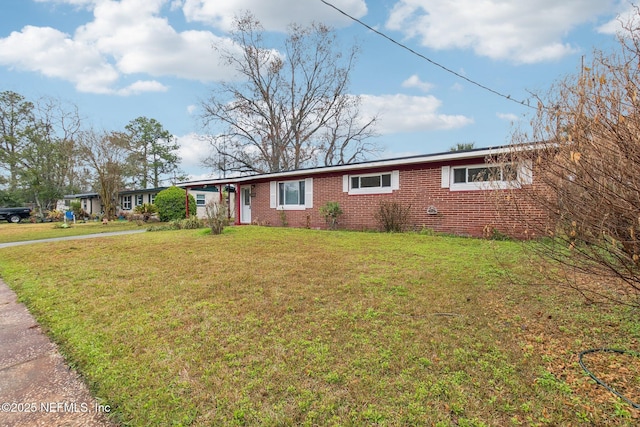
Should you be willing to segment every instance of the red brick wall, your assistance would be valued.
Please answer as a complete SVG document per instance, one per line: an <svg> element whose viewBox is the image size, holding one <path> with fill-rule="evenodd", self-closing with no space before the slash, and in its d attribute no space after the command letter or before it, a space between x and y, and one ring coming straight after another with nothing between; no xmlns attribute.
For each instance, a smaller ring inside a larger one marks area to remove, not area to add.
<svg viewBox="0 0 640 427"><path fill-rule="evenodd" d="M526 237L527 233L515 210L508 212L504 205L498 205L495 191L451 191L447 188L441 188L441 164L433 164L426 166L419 166L401 169L399 175L399 189L390 194L366 195L349 195L343 191L343 174L320 174L313 176L313 208L300 211L280 211L270 208L270 189L268 181L255 183L252 201L252 223L262 225L283 226L283 214L288 227L328 228L325 222L318 209L329 201L338 202L343 212L339 220L339 228L358 230L376 230L381 229L374 216L381 201L396 201L403 206L410 206L410 228L418 230L425 228L440 232L481 237L495 230L511 236ZM541 215L540 210L532 207L526 215ZM435 207L438 214L428 214L428 207ZM501 191L500 195L507 195L507 191ZM395 168L381 170L387 172ZM374 172L369 169L366 173Z"/></svg>

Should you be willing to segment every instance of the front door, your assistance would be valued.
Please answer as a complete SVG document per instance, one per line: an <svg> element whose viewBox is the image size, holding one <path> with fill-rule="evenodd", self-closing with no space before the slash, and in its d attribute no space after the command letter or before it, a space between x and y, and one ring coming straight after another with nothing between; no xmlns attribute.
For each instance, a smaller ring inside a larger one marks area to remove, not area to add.
<svg viewBox="0 0 640 427"><path fill-rule="evenodd" d="M241 210L240 215L241 223L246 224L251 224L251 189L247 187L241 189Z"/></svg>

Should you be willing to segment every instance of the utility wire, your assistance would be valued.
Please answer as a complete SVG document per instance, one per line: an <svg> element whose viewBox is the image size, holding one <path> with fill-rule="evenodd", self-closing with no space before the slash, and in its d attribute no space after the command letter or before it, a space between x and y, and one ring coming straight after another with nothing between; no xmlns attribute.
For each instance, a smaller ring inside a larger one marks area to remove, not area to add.
<svg viewBox="0 0 640 427"><path fill-rule="evenodd" d="M425 60L434 65L455 76L496 95L526 107L533 108L527 101L520 101L480 83L462 75L433 60L379 31L360 20L350 15L334 5L324 0L320 0L321 2L330 7L357 23L386 39L396 45Z"/></svg>

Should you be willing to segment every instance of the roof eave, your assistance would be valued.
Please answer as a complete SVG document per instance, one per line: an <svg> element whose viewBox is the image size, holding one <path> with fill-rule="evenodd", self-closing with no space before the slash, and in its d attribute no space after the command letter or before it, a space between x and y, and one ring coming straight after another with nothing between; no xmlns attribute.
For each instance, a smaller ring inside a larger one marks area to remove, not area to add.
<svg viewBox="0 0 640 427"><path fill-rule="evenodd" d="M427 155L419 155L415 156L371 161L341 165L292 170L293 171L278 172L245 176L185 182L176 184L178 187L195 187L205 185L223 185L233 183L241 183L250 181L278 179L298 176L303 175L314 175L345 171L357 171L375 168L380 168L400 166L425 163L433 163L468 159L489 157L508 153L518 149L534 148L536 144L527 144L519 147L509 146L503 146L483 148L461 151L440 153Z"/></svg>

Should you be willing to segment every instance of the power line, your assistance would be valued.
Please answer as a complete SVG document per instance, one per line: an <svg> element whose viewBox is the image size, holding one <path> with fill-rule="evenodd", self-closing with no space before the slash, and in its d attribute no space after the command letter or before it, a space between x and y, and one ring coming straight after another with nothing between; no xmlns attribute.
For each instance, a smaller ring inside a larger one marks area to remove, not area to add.
<svg viewBox="0 0 640 427"><path fill-rule="evenodd" d="M398 46L402 48L451 74L470 83L496 95L516 103L530 108L534 108L528 102L516 100L509 95L504 94L500 92L458 73L433 60L379 31L360 20L350 15L334 5L324 0L319 0L324 4L334 9L345 16Z"/></svg>

